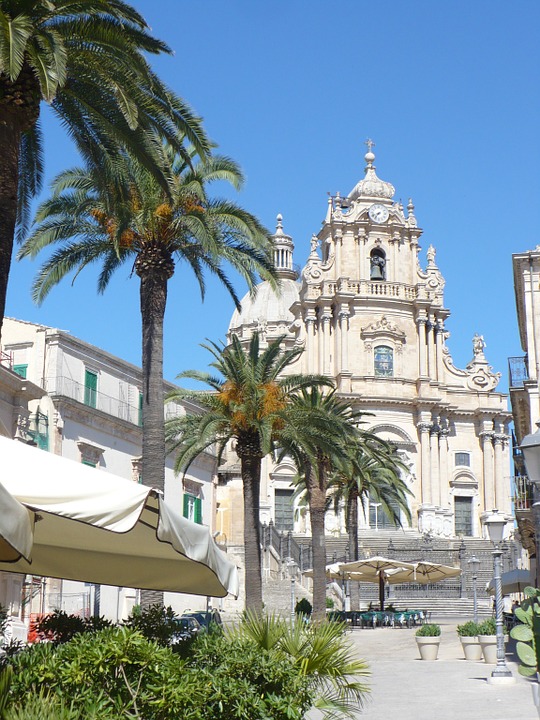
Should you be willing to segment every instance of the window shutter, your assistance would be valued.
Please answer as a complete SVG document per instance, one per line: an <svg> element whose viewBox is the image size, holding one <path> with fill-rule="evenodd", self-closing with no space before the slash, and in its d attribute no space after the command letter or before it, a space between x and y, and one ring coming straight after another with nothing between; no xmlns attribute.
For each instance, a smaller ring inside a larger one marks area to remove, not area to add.
<svg viewBox="0 0 540 720"><path fill-rule="evenodd" d="M184 493L183 498L183 515L185 518L189 518L189 497L187 493Z"/></svg>
<svg viewBox="0 0 540 720"><path fill-rule="evenodd" d="M201 498L195 498L195 510L194 519L196 523L201 524L202 524L202 502Z"/></svg>

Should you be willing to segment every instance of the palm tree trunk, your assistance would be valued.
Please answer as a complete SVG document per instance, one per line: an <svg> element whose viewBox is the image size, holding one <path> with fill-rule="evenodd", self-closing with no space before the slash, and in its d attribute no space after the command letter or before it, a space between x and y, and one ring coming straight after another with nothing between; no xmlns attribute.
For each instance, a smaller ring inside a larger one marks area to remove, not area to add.
<svg viewBox="0 0 540 720"><path fill-rule="evenodd" d="M0 185L0 338L5 311L8 281L11 263L17 214L17 205L19 170L19 160L21 133L14 123L5 117L8 113L1 112L0 117L0 156L1 160Z"/></svg>
<svg viewBox="0 0 540 720"><path fill-rule="evenodd" d="M260 493L261 457L241 454L240 458L241 462L241 474L243 486L244 516L244 542L245 564L245 608L257 614L261 613L263 608L262 589L261 551L259 507Z"/></svg>
<svg viewBox="0 0 540 720"><path fill-rule="evenodd" d="M313 619L320 622L326 618L326 547L325 536L326 484L325 471L323 467L319 465L316 479L312 470L309 475L308 486L308 492L311 528L313 564Z"/></svg>
<svg viewBox="0 0 540 720"><path fill-rule="evenodd" d="M39 116L40 104L40 93L38 81L29 65L25 62L17 79L13 83L4 73L0 73L0 338L5 311L8 281L11 263L18 208L19 164L22 135L36 124Z"/></svg>
<svg viewBox="0 0 540 720"><path fill-rule="evenodd" d="M142 480L144 484L165 492L165 441L164 418L163 367L163 326L167 295L168 274L161 272L144 272L144 258L135 268L140 277L140 303L142 324ZM141 590L141 607L147 608L155 604L163 605L163 591Z"/></svg>
<svg viewBox="0 0 540 720"><path fill-rule="evenodd" d="M354 487L350 492L348 500L348 508L347 506L348 517L347 521L349 537L349 560L359 560L358 526L358 491Z"/></svg>
<svg viewBox="0 0 540 720"><path fill-rule="evenodd" d="M163 328L167 294L167 275L159 272L141 273L140 302L142 326L142 481L146 485L165 491L165 441L164 418L163 365Z"/></svg>

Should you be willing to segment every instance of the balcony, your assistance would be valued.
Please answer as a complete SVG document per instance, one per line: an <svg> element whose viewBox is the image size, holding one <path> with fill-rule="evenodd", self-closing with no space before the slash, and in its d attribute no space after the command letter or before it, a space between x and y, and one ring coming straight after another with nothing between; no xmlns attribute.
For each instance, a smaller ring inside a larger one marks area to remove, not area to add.
<svg viewBox="0 0 540 720"><path fill-rule="evenodd" d="M139 406L128 402L127 400L109 396L97 390L88 391L85 385L65 376L60 376L53 378L48 378L45 382L45 389L50 396L69 398L86 406L138 426L142 424Z"/></svg>
<svg viewBox="0 0 540 720"><path fill-rule="evenodd" d="M511 357L508 359L509 367L509 384L510 388L523 388L524 382L529 380L529 374L528 370L527 357Z"/></svg>
<svg viewBox="0 0 540 720"><path fill-rule="evenodd" d="M513 499L516 512L523 512L531 509L533 501L533 488L527 476L516 476L514 479L514 495Z"/></svg>

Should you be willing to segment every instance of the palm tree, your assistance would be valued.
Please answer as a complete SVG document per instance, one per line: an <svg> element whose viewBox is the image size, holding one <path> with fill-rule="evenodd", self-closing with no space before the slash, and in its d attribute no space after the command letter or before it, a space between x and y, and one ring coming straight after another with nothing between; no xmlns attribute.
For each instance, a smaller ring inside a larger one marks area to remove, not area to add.
<svg viewBox="0 0 540 720"><path fill-rule="evenodd" d="M334 473L330 481L329 488L334 504L336 514L344 503L345 509L345 522L349 540L349 556L351 560L359 560L358 533L358 506L360 502L365 511L370 500L378 502L386 514L397 525L401 525L400 510L410 523L411 517L408 501L409 489L401 474L406 468L393 445L372 434L360 431L359 441L349 449L350 462Z"/></svg>
<svg viewBox="0 0 540 720"><path fill-rule="evenodd" d="M289 411L289 421L280 436L279 441L282 455L288 454L295 462L299 475L299 482L306 493L310 516L313 566L313 617L319 620L324 619L326 612L326 573L325 514L328 506L327 497L330 473L337 468L345 468L350 461L346 448L357 441L357 431L354 423L358 421L358 416L347 402L338 397L335 390L326 393L320 386L313 386L294 393L291 397L291 407Z"/></svg>
<svg viewBox="0 0 540 720"><path fill-rule="evenodd" d="M212 445L217 444L219 460L231 441L235 441L235 451L240 461L243 487L246 606L258 614L262 609L261 550L259 523L259 502L262 459L273 449L275 438L281 434L288 420L289 396L313 385L329 385L331 380L318 376L291 375L280 377L299 357L304 350L299 347L281 351L284 335L271 341L266 348L261 349L259 334L255 332L245 350L239 338L233 335L229 346L213 344L203 346L215 357L211 365L220 375L188 370L177 376L204 382L211 391L174 390L166 396L169 401L191 400L197 403L204 412L171 419L166 422L166 436L169 449L176 453L175 472L186 471L197 456Z"/></svg>
<svg viewBox="0 0 540 720"><path fill-rule="evenodd" d="M364 705L365 695L371 691L365 681L371 674L366 661L358 658L352 644L344 636L344 628L342 624L334 622L316 623L308 625L299 622L292 624L274 616L258 616L248 612L239 625L226 630L229 637L247 637L259 647L261 651L277 651L289 659L297 669L299 674L308 678L310 689L314 696L313 706L317 708L323 717L334 718L342 717L357 718L358 712Z"/></svg>
<svg viewBox="0 0 540 720"><path fill-rule="evenodd" d="M0 171L0 333L4 314L8 279L15 232L22 238L27 230L29 202L40 190L42 174L42 139L38 123L41 102L47 102L66 129L84 158L102 166L114 161L118 154L128 151L153 173L163 187L167 187L166 176L159 166L158 145L147 129L155 129L181 154L185 136L202 155L208 154L209 144L200 122L187 105L168 90L149 67L143 54L171 52L166 45L149 34L144 19L128 4L119 0L0 0L0 156L2 160Z"/></svg>
<svg viewBox="0 0 540 720"><path fill-rule="evenodd" d="M217 276L228 290L237 306L240 302L223 268L227 262L243 276L251 288L255 285L257 270L266 278L273 279L272 244L269 234L255 217L230 201L209 198L207 188L214 181L223 180L239 188L244 180L240 169L230 158L216 156L193 164L194 151L186 158L178 157L168 145L161 148L162 166L168 168L170 196L140 163L126 157L117 172L108 173L95 166L68 170L57 177L53 184L53 195L38 208L36 229L23 245L18 257L35 256L45 247L61 245L40 268L33 287L33 298L40 304L53 287L70 272L78 272L87 265L98 262L101 267L98 283L98 292L103 292L115 270L126 261L134 262L134 269L140 280L140 304L142 320L142 422L143 426L142 479L145 484L164 489L165 448L163 398L163 325L168 283L175 271L175 261L184 261L196 275L204 298L205 270Z"/></svg>

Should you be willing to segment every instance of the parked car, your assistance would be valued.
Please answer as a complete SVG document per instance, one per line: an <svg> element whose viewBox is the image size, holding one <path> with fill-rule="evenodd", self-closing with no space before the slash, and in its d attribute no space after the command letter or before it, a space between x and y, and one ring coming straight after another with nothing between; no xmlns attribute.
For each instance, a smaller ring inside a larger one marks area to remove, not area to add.
<svg viewBox="0 0 540 720"><path fill-rule="evenodd" d="M183 615L175 620L175 625L176 631L171 637L171 642L172 644L193 638L199 634L203 629L196 617L188 616Z"/></svg>
<svg viewBox="0 0 540 720"><path fill-rule="evenodd" d="M208 631L211 629L215 629L222 630L223 623L219 612L215 609L211 609L207 611L185 611L181 617L186 617L195 618L200 625L203 631Z"/></svg>

